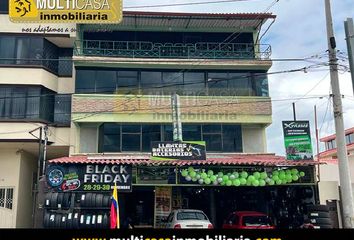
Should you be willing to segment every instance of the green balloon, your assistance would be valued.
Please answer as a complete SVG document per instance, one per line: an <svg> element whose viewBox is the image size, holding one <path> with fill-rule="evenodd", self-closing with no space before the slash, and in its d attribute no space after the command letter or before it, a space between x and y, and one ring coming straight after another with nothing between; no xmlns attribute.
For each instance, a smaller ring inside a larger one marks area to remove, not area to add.
<svg viewBox="0 0 354 240"><path fill-rule="evenodd" d="M226 181L225 183L224 181L220 183L223 187L224 186L226 185Z"/></svg>
<svg viewBox="0 0 354 240"><path fill-rule="evenodd" d="M259 181L259 186L265 186L266 185L266 181L262 179L260 180Z"/></svg>
<svg viewBox="0 0 354 240"><path fill-rule="evenodd" d="M266 184L267 183L269 183L272 179L268 177L265 179Z"/></svg>
<svg viewBox="0 0 354 240"><path fill-rule="evenodd" d="M297 175L293 175L292 178L293 181L298 181L299 177Z"/></svg>
<svg viewBox="0 0 354 240"><path fill-rule="evenodd" d="M277 185L281 185L282 184L282 180L279 179L275 181Z"/></svg>
<svg viewBox="0 0 354 240"><path fill-rule="evenodd" d="M186 170L182 170L181 175L184 177L188 176L188 171Z"/></svg>
<svg viewBox="0 0 354 240"><path fill-rule="evenodd" d="M260 177L260 173L259 172L255 172L254 174L253 172L253 177L254 175L255 179L259 179Z"/></svg>
<svg viewBox="0 0 354 240"><path fill-rule="evenodd" d="M210 180L213 182L218 178L214 175L212 175L211 177L210 175Z"/></svg>
<svg viewBox="0 0 354 240"><path fill-rule="evenodd" d="M223 177L223 173L222 172L218 172L218 177Z"/></svg>
<svg viewBox="0 0 354 240"><path fill-rule="evenodd" d="M229 180L229 176L225 175L221 178L223 178L223 182L224 180L225 182Z"/></svg>
<svg viewBox="0 0 354 240"><path fill-rule="evenodd" d="M297 169L293 169L292 168L291 173L294 175L298 174L298 170Z"/></svg>
<svg viewBox="0 0 354 240"><path fill-rule="evenodd" d="M236 178L234 174L231 174L229 177L230 180L234 180Z"/></svg>
<svg viewBox="0 0 354 240"><path fill-rule="evenodd" d="M234 178L239 178L239 173L237 172L233 172L233 175L236 177Z"/></svg>
<svg viewBox="0 0 354 240"><path fill-rule="evenodd" d="M286 178L282 180L281 179L282 184L287 184L288 183L286 179Z"/></svg>
<svg viewBox="0 0 354 240"><path fill-rule="evenodd" d="M285 180L286 176L285 172L280 172L279 175L279 179L283 180L284 178Z"/></svg>
<svg viewBox="0 0 354 240"><path fill-rule="evenodd" d="M265 178L266 180L268 176L266 172L263 172L260 174L260 178L264 180Z"/></svg>
<svg viewBox="0 0 354 240"><path fill-rule="evenodd" d="M289 181L293 180L292 179L292 175L291 174L287 174L286 176L286 180Z"/></svg>
<svg viewBox="0 0 354 240"><path fill-rule="evenodd" d="M252 182L257 179L252 175L248 177L248 179L251 183Z"/></svg>
<svg viewBox="0 0 354 240"><path fill-rule="evenodd" d="M200 174L197 174L196 177L198 180L202 177L201 176Z"/></svg>
<svg viewBox="0 0 354 240"><path fill-rule="evenodd" d="M226 183L227 186L231 186L232 185L232 181L231 180L227 180Z"/></svg>
<svg viewBox="0 0 354 240"><path fill-rule="evenodd" d="M247 184L247 180L244 178L240 178L240 181L241 185L246 185Z"/></svg>
<svg viewBox="0 0 354 240"><path fill-rule="evenodd" d="M197 172L193 171L188 174L193 178L195 178L197 174L195 173Z"/></svg>
<svg viewBox="0 0 354 240"><path fill-rule="evenodd" d="M287 183L291 183L292 182L292 178L288 180L287 178Z"/></svg>
<svg viewBox="0 0 354 240"><path fill-rule="evenodd" d="M275 183L275 181L271 179L269 182L269 185L274 185Z"/></svg>
<svg viewBox="0 0 354 240"><path fill-rule="evenodd" d="M279 180L279 176L278 175L274 175L273 174L272 179L275 181Z"/></svg>
<svg viewBox="0 0 354 240"><path fill-rule="evenodd" d="M276 170L272 172L273 177L275 175L279 175L279 172Z"/></svg>
<svg viewBox="0 0 354 240"><path fill-rule="evenodd" d="M203 179L207 178L207 175L204 171L201 175L202 180Z"/></svg>
<svg viewBox="0 0 354 240"><path fill-rule="evenodd" d="M300 174L301 177L304 177L305 176L305 172L301 171Z"/></svg>
<svg viewBox="0 0 354 240"><path fill-rule="evenodd" d="M236 180L232 180L234 181L232 182L234 186L240 186L241 185L241 181L238 179L234 179Z"/></svg>
<svg viewBox="0 0 354 240"><path fill-rule="evenodd" d="M192 181L195 182L198 180L196 178L192 178Z"/></svg>
<svg viewBox="0 0 354 240"><path fill-rule="evenodd" d="M188 167L188 171L191 172L195 171L194 170L194 168L192 167Z"/></svg>
<svg viewBox="0 0 354 240"><path fill-rule="evenodd" d="M207 173L210 177L211 176L214 174L213 170L208 170Z"/></svg>
<svg viewBox="0 0 354 240"><path fill-rule="evenodd" d="M211 183L211 179L209 178L205 178L204 180L205 184L210 184Z"/></svg>
<svg viewBox="0 0 354 240"><path fill-rule="evenodd" d="M260 185L260 182L258 180L254 180L252 183L252 185L256 187Z"/></svg>
<svg viewBox="0 0 354 240"><path fill-rule="evenodd" d="M286 175L290 175L291 174L291 170L288 169L285 171Z"/></svg>
<svg viewBox="0 0 354 240"><path fill-rule="evenodd" d="M241 178L245 178L245 180L248 176L248 173L244 171L242 171L241 174Z"/></svg>

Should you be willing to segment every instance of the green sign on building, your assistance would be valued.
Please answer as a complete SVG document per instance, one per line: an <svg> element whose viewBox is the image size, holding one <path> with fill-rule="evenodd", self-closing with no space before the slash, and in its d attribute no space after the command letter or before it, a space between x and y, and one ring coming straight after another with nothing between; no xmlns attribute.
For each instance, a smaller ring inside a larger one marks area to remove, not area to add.
<svg viewBox="0 0 354 240"><path fill-rule="evenodd" d="M312 141L311 143L310 126L309 121L283 121L283 126L284 138L286 153L286 158L289 160L313 160Z"/></svg>

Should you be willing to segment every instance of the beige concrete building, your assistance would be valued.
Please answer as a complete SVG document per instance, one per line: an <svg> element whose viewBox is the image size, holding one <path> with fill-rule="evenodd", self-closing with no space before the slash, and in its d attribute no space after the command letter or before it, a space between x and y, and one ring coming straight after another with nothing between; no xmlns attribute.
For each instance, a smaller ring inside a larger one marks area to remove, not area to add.
<svg viewBox="0 0 354 240"><path fill-rule="evenodd" d="M60 34L51 32L33 33L39 29L40 24L17 24L10 22L7 12L7 1L0 1L0 8L0 228L29 228L33 226L32 216L35 185L37 181L40 127L48 125L48 159L68 155L70 142L70 123L71 95L74 91L74 82L72 76L72 61L52 61L58 59L71 58L73 45L77 33ZM60 28L76 28L73 24L62 25L58 24L44 24L42 28L50 27L52 30Z"/></svg>
<svg viewBox="0 0 354 240"><path fill-rule="evenodd" d="M319 154L319 159L322 163L319 168L319 196L321 204L325 204L328 202L335 202L338 208L339 218L340 220L340 210L339 206L340 196L340 188L339 175L337 154L336 143L336 135L331 135L320 139L320 140L325 146L325 150ZM349 168L351 176L351 180L353 189L354 189L354 128L350 128L345 131L347 147L348 154Z"/></svg>

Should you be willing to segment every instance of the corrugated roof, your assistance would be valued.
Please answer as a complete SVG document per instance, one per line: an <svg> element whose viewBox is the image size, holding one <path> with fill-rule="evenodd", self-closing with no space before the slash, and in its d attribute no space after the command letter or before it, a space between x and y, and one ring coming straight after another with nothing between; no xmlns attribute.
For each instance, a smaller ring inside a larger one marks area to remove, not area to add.
<svg viewBox="0 0 354 240"><path fill-rule="evenodd" d="M201 165L240 165L244 166L248 165L255 166L313 166L319 163L315 161L290 161L281 156L276 156L272 154L222 154L218 155L209 155L206 160L177 160L161 161L151 160L149 155L105 155L97 156L85 155L66 157L50 160L49 163L66 164L129 164L136 165L159 166L178 166Z"/></svg>

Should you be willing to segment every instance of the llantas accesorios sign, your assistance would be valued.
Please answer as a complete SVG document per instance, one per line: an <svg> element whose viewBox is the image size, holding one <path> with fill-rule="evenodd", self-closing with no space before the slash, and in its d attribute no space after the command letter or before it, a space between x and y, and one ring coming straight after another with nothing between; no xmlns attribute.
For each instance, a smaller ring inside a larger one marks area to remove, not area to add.
<svg viewBox="0 0 354 240"><path fill-rule="evenodd" d="M21 22L23 23L27 22L48 23L80 23L103 24L111 23L116 24L122 22L122 0L9 0L9 17L12 22Z"/></svg>
<svg viewBox="0 0 354 240"><path fill-rule="evenodd" d="M152 142L152 148L151 159L154 160L206 160L206 146L205 141L177 141L173 142Z"/></svg>
<svg viewBox="0 0 354 240"><path fill-rule="evenodd" d="M129 192L132 190L132 166L130 165L103 164L91 165L72 164L66 165L60 165L52 164L47 167L46 175L47 183L53 190L60 191L73 191L77 190L84 191L111 191L111 190L116 182L118 191Z"/></svg>

